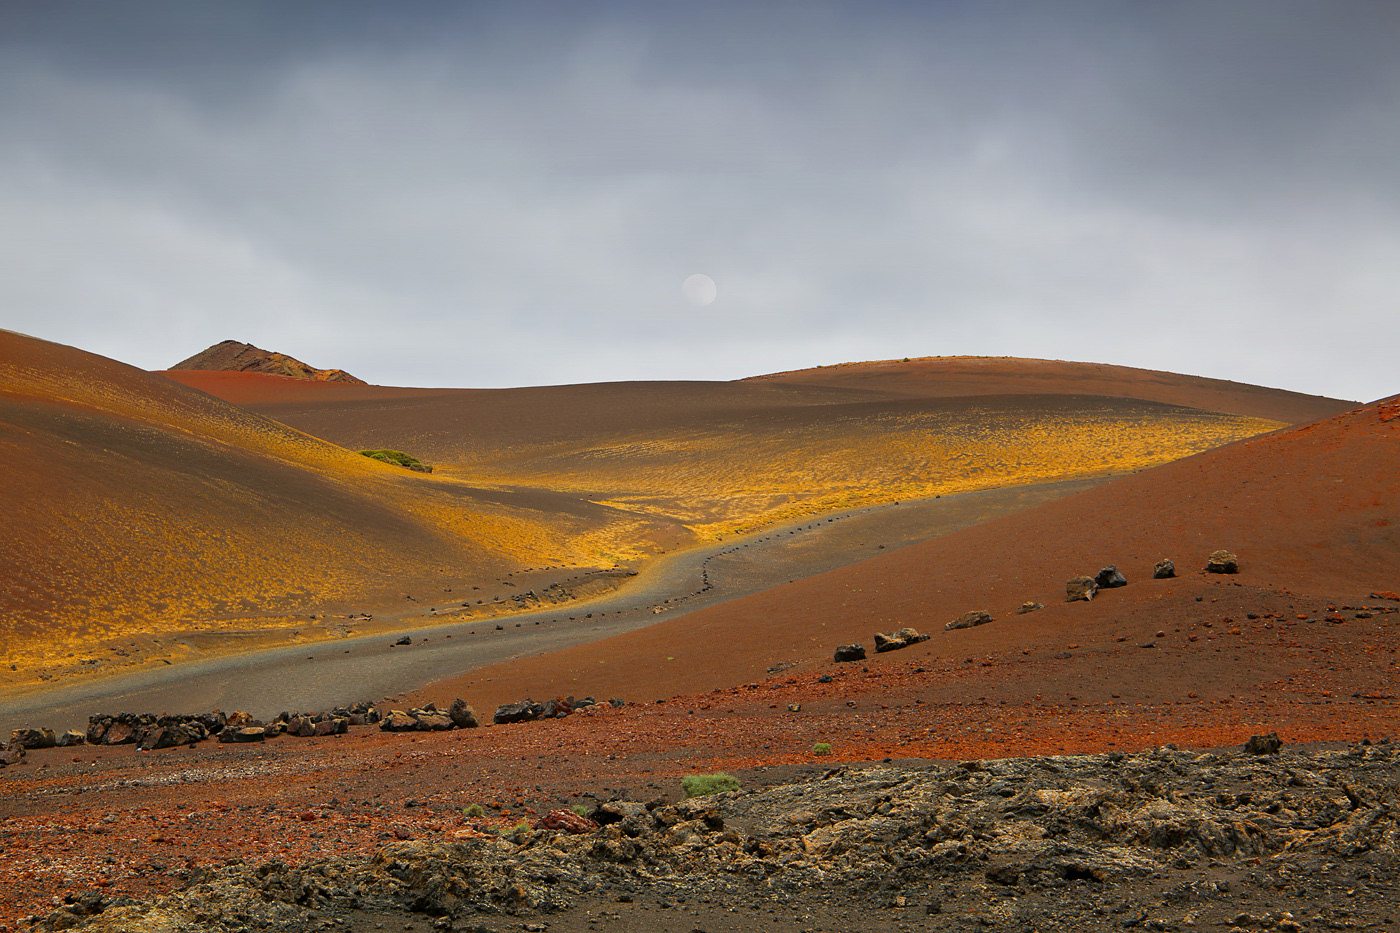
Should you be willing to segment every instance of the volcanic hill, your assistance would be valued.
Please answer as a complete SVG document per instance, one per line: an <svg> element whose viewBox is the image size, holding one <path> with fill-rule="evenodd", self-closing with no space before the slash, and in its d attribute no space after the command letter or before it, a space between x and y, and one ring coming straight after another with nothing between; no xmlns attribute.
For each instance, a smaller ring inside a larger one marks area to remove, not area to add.
<svg viewBox="0 0 1400 933"><path fill-rule="evenodd" d="M224 340L172 366L172 370L249 372L322 382L337 382L364 385L363 381L339 369L317 369L299 360L281 353L261 349L252 345L232 340Z"/></svg>
<svg viewBox="0 0 1400 933"><path fill-rule="evenodd" d="M413 453L447 475L482 487L550 489L683 524L709 540L782 519L867 503L1138 470L1266 431L1346 410L1352 403L1193 377L1097 365L1026 360L962 361L946 373L947 360L897 366L854 364L852 371L875 367L859 384L830 385L832 368L733 382L635 382L488 390L435 390L291 383L248 374L169 372L170 377L350 449L386 447Z"/></svg>
<svg viewBox="0 0 1400 933"><path fill-rule="evenodd" d="M768 677L774 670L834 699L841 691L812 685L815 675L851 669L831 661L834 646L858 642L873 650L872 634L910 626L933 637L923 644L867 660L871 672L918 666L923 674L899 682L931 703L1068 701L1098 704L1165 703L1282 693L1293 697L1350 694L1393 698L1396 676L1395 601L1376 597L1400 588L1400 405L1379 402L1316 423L1257 437L1108 482L1087 491L767 591L657 623L628 635L479 670L424 689L424 695L451 692L496 701L579 692L652 699L728 688ZM1102 590L1092 602L1066 602L1066 580L1115 564L1130 581L1124 588ZM1240 555L1238 575L1206 574L1206 556L1221 547ZM947 632L944 625L969 610L987 611L995 622ZM1152 579L1153 565L1164 557L1176 562L1177 578ZM1027 601L1044 604L1038 611L1017 613Z"/></svg>
<svg viewBox="0 0 1400 933"><path fill-rule="evenodd" d="M448 478L415 473L364 457L166 379L99 356L9 332L0 332L0 505L6 532L0 543L0 646L8 663L0 671L0 687L13 688L68 670L108 671L158 656L180 659L209 650L241 650L259 645L259 634L276 627L298 638L328 638L370 624L366 616L348 623L340 612L374 613L407 605L402 594L433 592L526 567L594 565L600 542L653 550L688 538L681 528L547 491L480 490Z"/></svg>

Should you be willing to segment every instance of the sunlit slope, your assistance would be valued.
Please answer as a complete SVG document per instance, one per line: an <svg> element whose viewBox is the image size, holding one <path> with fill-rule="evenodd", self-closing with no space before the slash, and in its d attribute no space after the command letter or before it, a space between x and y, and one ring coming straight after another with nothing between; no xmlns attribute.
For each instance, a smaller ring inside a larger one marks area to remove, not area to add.
<svg viewBox="0 0 1400 933"><path fill-rule="evenodd" d="M627 514L552 494L475 490L449 478L427 477L376 462L152 374L92 354L0 331L0 506L5 533L0 539L0 642L9 661L61 656L62 650L123 633L270 623L279 614L339 607L368 608L383 600L525 566L595 561L598 548L625 540L643 548L658 529Z"/></svg>
<svg viewBox="0 0 1400 933"><path fill-rule="evenodd" d="M431 696L475 689L487 699L588 690L644 699L707 691L759 679L779 661L815 667L829 663L835 645L859 642L870 648L872 634L911 625L933 639L906 652L871 657L870 669L891 661L918 661L967 696L993 693L988 684L1020 682L1010 693L1060 702L1096 694L1100 703L1123 694L1126 705L1149 688L1174 699L1246 692L1295 674L1307 683L1310 668L1356 669L1357 686L1393 693L1396 661L1359 637L1394 627L1394 616L1328 612L1327 606L1395 605L1369 595L1400 588L1400 405L1393 401L1202 453L1007 516L599 642L488 667L425 690ZM1092 602L1065 602L1065 580L1113 564L1127 575L1129 586L1100 593ZM1284 628L1318 624L1331 615L1331 645L1312 657ZM1204 574L1205 557L1220 547L1239 554L1239 575ZM994 624L947 632L944 624L970 609L990 612ZM1152 580L1152 566L1163 557L1175 560L1177 578ZM1038 612L1017 613L1026 600L1045 604ZM1287 610L1276 619L1254 617L1268 608Z"/></svg>
<svg viewBox="0 0 1400 933"><path fill-rule="evenodd" d="M927 357L915 359L849 363L752 377L744 382L768 385L799 385L866 390L917 397L949 397L998 394L1075 394L1133 398L1299 424L1322 419L1357 407L1357 403L1237 382L1105 364L999 357Z"/></svg>
<svg viewBox="0 0 1400 933"><path fill-rule="evenodd" d="M198 374L169 374L193 385L225 393L275 419L348 447L389 447L406 450L434 464L439 472L482 487L547 489L682 523L706 536L717 536L785 516L864 503L1141 469L1283 426L1280 421L1126 398L1068 394L921 398L873 389L734 382L623 383L499 390L401 390L378 387L314 387L252 379L211 381Z"/></svg>

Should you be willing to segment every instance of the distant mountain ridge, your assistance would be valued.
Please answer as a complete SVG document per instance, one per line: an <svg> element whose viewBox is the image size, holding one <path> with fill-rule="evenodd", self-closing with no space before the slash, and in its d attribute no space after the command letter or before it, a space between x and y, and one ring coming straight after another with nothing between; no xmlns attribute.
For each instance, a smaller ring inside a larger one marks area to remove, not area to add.
<svg viewBox="0 0 1400 933"><path fill-rule="evenodd" d="M339 369L318 369L285 354L266 350L234 340L224 340L172 366L171 370L196 370L264 373L312 381L348 383L366 385L364 381Z"/></svg>

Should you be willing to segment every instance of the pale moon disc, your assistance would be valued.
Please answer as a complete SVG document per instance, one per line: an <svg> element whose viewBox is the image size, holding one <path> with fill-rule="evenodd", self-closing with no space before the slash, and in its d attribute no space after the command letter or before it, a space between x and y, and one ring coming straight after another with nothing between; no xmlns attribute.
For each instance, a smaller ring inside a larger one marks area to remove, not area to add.
<svg viewBox="0 0 1400 933"><path fill-rule="evenodd" d="M694 306L701 307L710 305L717 298L717 287L714 281L708 275L697 273L686 278L682 284L681 290L685 299Z"/></svg>

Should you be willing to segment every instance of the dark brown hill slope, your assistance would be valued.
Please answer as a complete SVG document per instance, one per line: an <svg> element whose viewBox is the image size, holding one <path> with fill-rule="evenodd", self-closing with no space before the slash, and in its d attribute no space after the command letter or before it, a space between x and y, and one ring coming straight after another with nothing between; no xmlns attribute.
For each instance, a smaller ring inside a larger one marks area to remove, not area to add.
<svg viewBox="0 0 1400 933"><path fill-rule="evenodd" d="M1216 379L1105 364L998 357L931 357L914 359L851 363L751 377L748 381L769 384L809 385L848 389L868 389L920 397L941 397L971 395L1056 393L1128 397L1299 424L1322 419L1356 407L1359 403Z"/></svg>
<svg viewBox="0 0 1400 933"><path fill-rule="evenodd" d="M249 372L282 376L311 381L348 383L364 385L363 381L339 369L317 369L299 360L281 353L266 350L233 340L224 340L173 366L172 370Z"/></svg>

